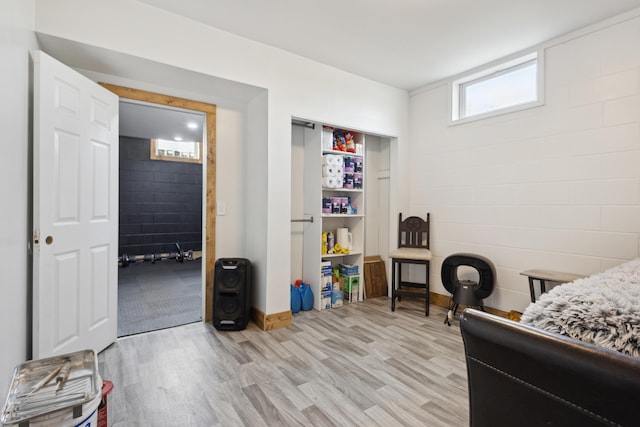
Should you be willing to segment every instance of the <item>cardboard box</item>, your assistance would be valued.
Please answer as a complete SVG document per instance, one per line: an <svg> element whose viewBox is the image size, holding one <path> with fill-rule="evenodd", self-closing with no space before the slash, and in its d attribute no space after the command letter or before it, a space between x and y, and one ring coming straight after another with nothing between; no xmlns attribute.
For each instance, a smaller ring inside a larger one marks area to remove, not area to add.
<svg viewBox="0 0 640 427"><path fill-rule="evenodd" d="M339 269L341 275L354 276L359 275L359 269L358 265L357 265L340 264Z"/></svg>
<svg viewBox="0 0 640 427"><path fill-rule="evenodd" d="M319 289L321 293L325 291L331 291L333 288L332 276L331 263L330 261L326 262L322 262L321 267L321 273L319 283Z"/></svg>
<svg viewBox="0 0 640 427"><path fill-rule="evenodd" d="M354 276L346 275L342 275L340 276L341 284L341 289L342 289L346 292L350 292L352 291L352 287L354 287L358 288L360 284L360 276L358 275L352 275Z"/></svg>
<svg viewBox="0 0 640 427"><path fill-rule="evenodd" d="M333 290L331 294L331 308L335 308L342 307L343 303L343 292L339 290Z"/></svg>
<svg viewBox="0 0 640 427"><path fill-rule="evenodd" d="M332 291L322 291L321 294L321 301L320 308L321 310L325 309L329 309L332 308Z"/></svg>
<svg viewBox="0 0 640 427"><path fill-rule="evenodd" d="M359 287L357 286L352 286L350 290L351 291L344 291L343 298L345 301L349 303L358 302L358 293Z"/></svg>
<svg viewBox="0 0 640 427"><path fill-rule="evenodd" d="M343 297L344 301L350 303L359 301L360 276L350 276L340 275L340 287L343 291Z"/></svg>
<svg viewBox="0 0 640 427"><path fill-rule="evenodd" d="M319 285L319 289L321 292L324 291L329 291L333 289L333 284L331 280L331 276L321 276L320 278Z"/></svg>
<svg viewBox="0 0 640 427"><path fill-rule="evenodd" d="M326 126L323 126L322 135L322 149L325 151L329 151L334 150L333 143L333 133L334 129L330 127Z"/></svg>

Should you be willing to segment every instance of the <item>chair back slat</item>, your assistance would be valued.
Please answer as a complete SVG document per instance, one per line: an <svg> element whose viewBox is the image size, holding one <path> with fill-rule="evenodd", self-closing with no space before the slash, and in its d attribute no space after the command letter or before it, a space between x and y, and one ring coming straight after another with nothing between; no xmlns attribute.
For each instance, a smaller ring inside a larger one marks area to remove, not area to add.
<svg viewBox="0 0 640 427"><path fill-rule="evenodd" d="M428 212L426 216L426 221L419 217L415 216L408 217L404 221L402 218L402 212L399 215L399 235L398 247L421 248L429 249L429 227L430 217Z"/></svg>

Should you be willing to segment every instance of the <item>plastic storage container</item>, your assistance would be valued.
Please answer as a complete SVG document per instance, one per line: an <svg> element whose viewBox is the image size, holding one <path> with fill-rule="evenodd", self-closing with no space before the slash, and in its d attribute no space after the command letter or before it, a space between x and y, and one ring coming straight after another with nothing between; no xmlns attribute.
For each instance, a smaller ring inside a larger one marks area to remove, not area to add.
<svg viewBox="0 0 640 427"><path fill-rule="evenodd" d="M15 368L11 386L0 419L2 426L38 427L47 426L66 427L97 426L98 408L102 399L102 381L98 372L97 358L94 350L84 350L74 353L26 362Z"/></svg>
<svg viewBox="0 0 640 427"><path fill-rule="evenodd" d="M97 427L108 427L108 395L113 389L113 383L107 380L103 380L102 391L102 400L98 408ZM92 427L91 425L87 427Z"/></svg>

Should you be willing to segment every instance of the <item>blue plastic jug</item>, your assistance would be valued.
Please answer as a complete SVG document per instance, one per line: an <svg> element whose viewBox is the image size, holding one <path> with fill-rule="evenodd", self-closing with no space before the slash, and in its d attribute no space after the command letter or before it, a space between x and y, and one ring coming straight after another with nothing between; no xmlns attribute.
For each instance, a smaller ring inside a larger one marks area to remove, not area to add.
<svg viewBox="0 0 640 427"><path fill-rule="evenodd" d="M291 310L293 314L294 314L298 313L301 309L302 303L302 297L301 293L298 288L296 288L292 283L290 286L290 292Z"/></svg>
<svg viewBox="0 0 640 427"><path fill-rule="evenodd" d="M300 287L300 291L302 299L302 305L301 310L306 311L313 309L314 300L314 296L311 287L307 284L303 282Z"/></svg>

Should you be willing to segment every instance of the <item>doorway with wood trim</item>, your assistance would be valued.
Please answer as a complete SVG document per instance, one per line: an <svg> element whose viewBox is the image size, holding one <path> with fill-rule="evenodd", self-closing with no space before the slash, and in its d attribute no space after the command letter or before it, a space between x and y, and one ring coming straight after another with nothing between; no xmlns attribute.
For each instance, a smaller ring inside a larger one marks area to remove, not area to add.
<svg viewBox="0 0 640 427"><path fill-rule="evenodd" d="M155 93L104 83L99 83L104 87L113 92L123 100L153 104L160 106L190 110L201 113L204 117L204 129L205 143L202 152L202 167L204 175L202 181L202 193L204 208L202 222L203 223L201 274L203 286L201 308L202 318L206 321L212 321L213 269L215 258L215 234L216 214L215 210L216 178L215 168L216 162L216 105ZM160 254L147 255L152 257L159 256L181 259L195 256L188 248L178 247L173 251ZM120 253L119 262L133 262L137 260L132 257L140 258L140 254L132 255L127 254L127 260Z"/></svg>

